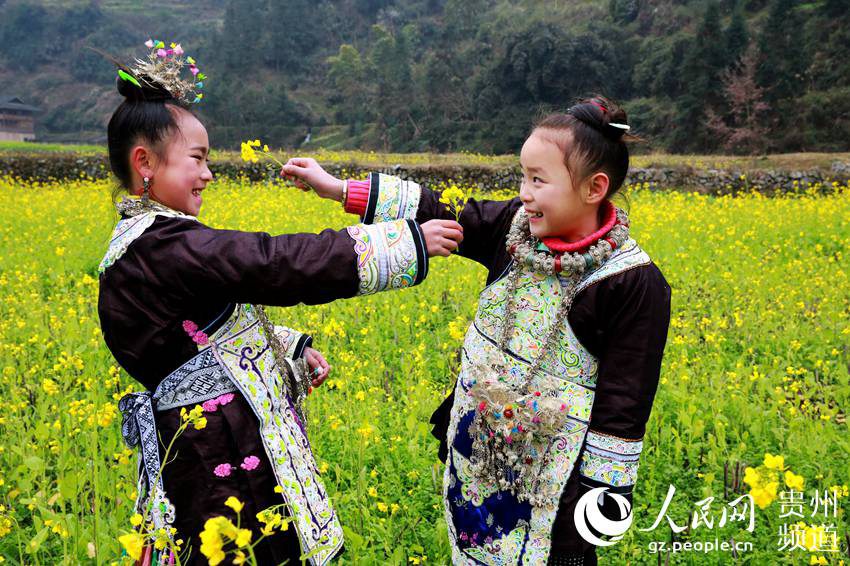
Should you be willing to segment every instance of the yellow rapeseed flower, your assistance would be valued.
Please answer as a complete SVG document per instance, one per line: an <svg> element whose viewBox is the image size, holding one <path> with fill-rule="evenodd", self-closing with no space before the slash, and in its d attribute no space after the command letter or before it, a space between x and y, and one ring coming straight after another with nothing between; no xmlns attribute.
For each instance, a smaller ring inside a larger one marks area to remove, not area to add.
<svg viewBox="0 0 850 566"><path fill-rule="evenodd" d="M259 161L259 158L256 153L253 146L253 142L241 142L241 158L246 162L251 162L255 163Z"/></svg>
<svg viewBox="0 0 850 566"><path fill-rule="evenodd" d="M760 476L756 469L751 467L746 467L743 481L747 484L752 488L757 488L761 486L762 481Z"/></svg>
<svg viewBox="0 0 850 566"><path fill-rule="evenodd" d="M223 550L225 539L231 540L235 540L238 534L237 529L230 520L225 517L219 516L207 520L204 525L204 529L200 534L201 543L200 551L207 558L210 565L215 566L220 563L225 559L225 554Z"/></svg>
<svg viewBox="0 0 850 566"><path fill-rule="evenodd" d="M240 513L244 506L244 505L237 497L231 496L226 499L224 505L232 509L237 513Z"/></svg>
<svg viewBox="0 0 850 566"><path fill-rule="evenodd" d="M804 477L795 474L789 470L787 470L784 477L786 486L790 488L801 492L804 488Z"/></svg>
<svg viewBox="0 0 850 566"><path fill-rule="evenodd" d="M764 465L769 469L780 471L784 470L784 457L780 455L775 456L769 453L766 453L764 459Z"/></svg>
<svg viewBox="0 0 850 566"><path fill-rule="evenodd" d="M55 395L59 392L59 388L56 383L56 382L48 378L42 379L42 387L43 391L49 395Z"/></svg>
<svg viewBox="0 0 850 566"><path fill-rule="evenodd" d="M752 495L754 501L761 509L765 508L776 499L778 486L778 482L770 482L763 487L753 488L750 492L751 497Z"/></svg>
<svg viewBox="0 0 850 566"><path fill-rule="evenodd" d="M139 560L144 546L144 536L138 533L130 533L118 537L119 542L133 560Z"/></svg>

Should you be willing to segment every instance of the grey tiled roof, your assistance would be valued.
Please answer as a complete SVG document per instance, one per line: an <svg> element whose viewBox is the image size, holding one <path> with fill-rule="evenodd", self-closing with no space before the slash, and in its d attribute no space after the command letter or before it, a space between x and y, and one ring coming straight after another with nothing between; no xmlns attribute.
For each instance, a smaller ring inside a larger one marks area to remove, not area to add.
<svg viewBox="0 0 850 566"><path fill-rule="evenodd" d="M0 95L0 110L19 110L33 112L38 112L39 108L26 104L18 97L14 96Z"/></svg>

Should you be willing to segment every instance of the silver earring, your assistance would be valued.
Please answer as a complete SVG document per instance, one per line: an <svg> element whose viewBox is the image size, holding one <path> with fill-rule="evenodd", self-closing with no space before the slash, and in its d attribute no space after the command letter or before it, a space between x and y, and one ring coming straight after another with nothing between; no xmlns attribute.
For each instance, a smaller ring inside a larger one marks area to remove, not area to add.
<svg viewBox="0 0 850 566"><path fill-rule="evenodd" d="M149 197L150 179L147 177L143 177L143 193L141 199L146 205L149 201Z"/></svg>

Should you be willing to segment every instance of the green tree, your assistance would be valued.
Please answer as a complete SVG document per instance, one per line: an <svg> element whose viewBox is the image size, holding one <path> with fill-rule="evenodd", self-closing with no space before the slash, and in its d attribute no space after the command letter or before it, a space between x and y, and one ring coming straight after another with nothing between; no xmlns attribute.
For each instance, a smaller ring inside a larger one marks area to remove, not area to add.
<svg viewBox="0 0 850 566"><path fill-rule="evenodd" d="M616 22L622 24L630 23L638 17L640 10L640 4L638 0L609 0L608 9L612 19Z"/></svg>
<svg viewBox="0 0 850 566"><path fill-rule="evenodd" d="M681 70L682 79L687 88L677 102L677 116L672 137L672 146L678 150L693 151L701 147L716 147L717 143L705 126L706 109L719 107L723 100L718 86L720 74L726 66L726 57L722 43L717 40L721 35L719 8L716 2L710 2L707 7L696 33L686 53Z"/></svg>
<svg viewBox="0 0 850 566"><path fill-rule="evenodd" d="M726 50L727 62L727 66L735 63L744 53L750 40L749 33L743 11L739 6L734 11L729 25L726 29L724 35Z"/></svg>
<svg viewBox="0 0 850 566"><path fill-rule="evenodd" d="M230 0L226 7L223 27L217 41L216 57L229 70L243 73L257 68L264 58L265 39L264 30L267 24L265 10L261 4L244 0Z"/></svg>
<svg viewBox="0 0 850 566"><path fill-rule="evenodd" d="M331 90L328 100L336 107L335 117L341 123L347 123L350 127L349 133L353 135L359 133L363 125L370 117L369 109L370 103L368 85L364 63L358 50L354 46L347 44L340 45L338 54L327 59L328 67L328 80Z"/></svg>
<svg viewBox="0 0 850 566"><path fill-rule="evenodd" d="M418 133L419 127L413 117L411 110L414 94L411 81L410 55L405 34L395 35L380 24L372 27L372 46L370 50L368 60L374 93L374 106L376 111L381 144L387 151L393 142L408 142Z"/></svg>
<svg viewBox="0 0 850 566"><path fill-rule="evenodd" d="M288 0L270 3L267 20L273 25L264 25L263 30L267 37L266 44L270 46L267 58L276 71L285 71L289 77L294 73L300 74L309 67L310 57L316 50L319 31L322 22L316 17L323 12L313 10L313 3L306 0Z"/></svg>
<svg viewBox="0 0 850 566"><path fill-rule="evenodd" d="M759 38L759 49L762 55L757 77L759 84L767 89L765 98L772 103L784 98L790 98L799 94L804 84L808 48L801 40L802 24L801 17L797 10L797 0L773 0Z"/></svg>
<svg viewBox="0 0 850 566"><path fill-rule="evenodd" d="M0 24L0 45L2 45L2 53L8 67L12 69L32 69L42 64L44 60L45 46L48 35L48 12L41 6L25 3L9 5L3 9L2 20Z"/></svg>

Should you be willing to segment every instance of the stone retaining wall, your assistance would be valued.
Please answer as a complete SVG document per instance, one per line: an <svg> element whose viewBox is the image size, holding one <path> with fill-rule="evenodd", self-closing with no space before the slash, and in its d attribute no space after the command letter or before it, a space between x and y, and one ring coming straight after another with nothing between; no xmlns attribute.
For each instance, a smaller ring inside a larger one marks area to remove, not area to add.
<svg viewBox="0 0 850 566"><path fill-rule="evenodd" d="M759 170L747 171L707 169L697 170L689 167L673 168L632 168L626 182L644 184L653 189L679 188L714 194L721 194L754 188L768 192L779 190L791 190L795 187L819 183L827 184L836 181L843 183L850 180L850 163L835 162L830 170L789 171L785 170ZM354 164L330 164L325 167L336 176L346 175L353 178L363 178L370 170L393 174L431 186L452 182L467 185L477 185L485 190L517 189L520 179L519 168L497 168L482 166L406 166L400 165L372 168ZM7 153L0 155L0 175L11 175L27 180L43 181L88 178L106 178L110 174L106 157L98 155L82 156L74 154L23 154ZM243 175L254 181L275 178L275 173L264 163L249 164L239 161L219 161L212 164L211 169L216 176L236 177Z"/></svg>

